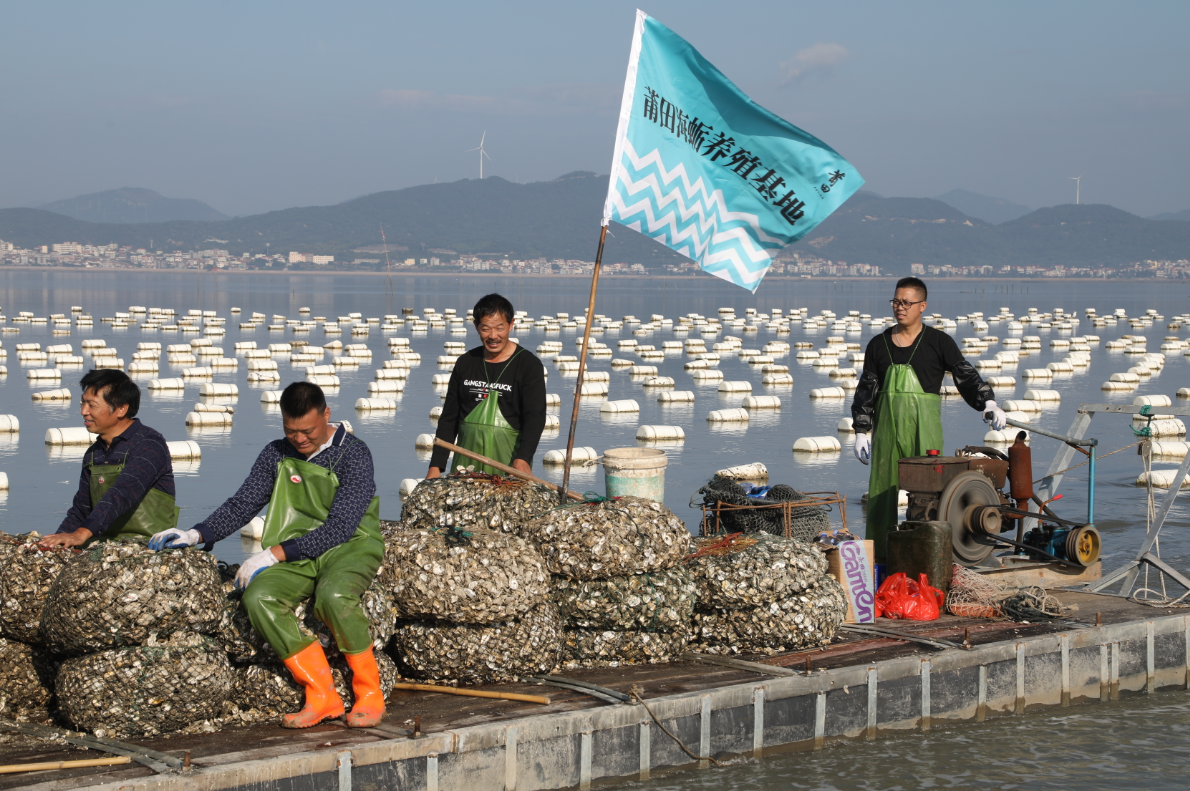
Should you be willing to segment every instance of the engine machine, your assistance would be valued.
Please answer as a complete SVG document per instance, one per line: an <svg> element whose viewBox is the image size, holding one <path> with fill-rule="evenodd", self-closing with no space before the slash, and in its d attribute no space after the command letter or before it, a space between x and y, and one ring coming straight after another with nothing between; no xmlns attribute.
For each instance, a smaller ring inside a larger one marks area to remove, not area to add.
<svg viewBox="0 0 1190 791"><path fill-rule="evenodd" d="M1100 536L1093 524L1074 522L1060 518L1033 491L1031 452L1021 432L1006 453L986 446L966 446L949 458L935 454L899 460L899 488L908 492L906 522L933 521L950 524L955 562L968 567L982 565L997 548L1016 548L1016 553L1037 561L1085 568L1098 560L1101 547ZM1026 519L1036 520L1037 526L1024 533L1023 526ZM1031 501L1038 506L1038 511L1030 512L1027 507Z"/></svg>

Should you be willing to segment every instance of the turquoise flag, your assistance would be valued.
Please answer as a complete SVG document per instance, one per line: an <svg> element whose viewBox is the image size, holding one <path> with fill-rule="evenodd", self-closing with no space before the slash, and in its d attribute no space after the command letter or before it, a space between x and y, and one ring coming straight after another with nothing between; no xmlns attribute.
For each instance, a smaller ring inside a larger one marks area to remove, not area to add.
<svg viewBox="0 0 1190 791"><path fill-rule="evenodd" d="M755 103L683 39L648 15L638 10L602 225L613 219L698 262L703 270L755 292L777 251L805 236L860 188L864 181L851 165L826 144Z"/></svg>

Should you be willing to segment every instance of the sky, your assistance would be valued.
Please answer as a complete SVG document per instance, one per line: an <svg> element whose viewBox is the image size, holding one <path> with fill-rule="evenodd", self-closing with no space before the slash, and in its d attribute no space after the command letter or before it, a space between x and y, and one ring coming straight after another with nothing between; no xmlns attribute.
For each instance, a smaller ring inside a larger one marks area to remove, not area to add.
<svg viewBox="0 0 1190 791"><path fill-rule="evenodd" d="M486 132L484 173L520 182L549 180L576 169L608 173L636 3L615 0L475 3L322 2L24 2L4 3L5 34L0 57L0 207L28 206L123 186L151 188L169 197L196 198L231 216L338 202L379 191L479 176L477 144ZM871 190L886 196L932 197L956 187L1036 207L1073 202L1077 175L1083 203L1107 203L1144 216L1189 208L1190 69L1184 60L1190 2L776 2L657 0L642 8L685 38L757 102L825 141L855 165Z"/></svg>

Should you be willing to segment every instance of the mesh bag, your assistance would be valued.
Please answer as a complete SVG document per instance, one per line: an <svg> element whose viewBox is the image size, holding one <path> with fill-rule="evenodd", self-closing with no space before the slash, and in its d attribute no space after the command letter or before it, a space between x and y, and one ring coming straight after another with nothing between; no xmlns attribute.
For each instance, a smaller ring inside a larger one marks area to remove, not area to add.
<svg viewBox="0 0 1190 791"><path fill-rule="evenodd" d="M538 546L551 573L577 580L603 579L658 571L676 566L690 550L691 537L683 522L671 511L655 501L634 497L571 504L550 511L524 525L523 534Z"/></svg>
<svg viewBox="0 0 1190 791"><path fill-rule="evenodd" d="M53 693L53 687L57 666L44 652L25 644L0 638L0 718L46 720Z"/></svg>
<svg viewBox="0 0 1190 791"><path fill-rule="evenodd" d="M136 540L99 542L80 554L72 556L48 594L42 621L45 643L62 653L80 653L146 643L153 634L162 639L177 631L217 634L224 615L225 596L216 561L210 554L193 548L156 552Z"/></svg>
<svg viewBox="0 0 1190 791"><path fill-rule="evenodd" d="M40 644L42 640L40 629L42 614L51 586L73 553L64 550L44 551L36 549L36 544L42 537L34 532L19 536L0 535L0 636L28 644Z"/></svg>
<svg viewBox="0 0 1190 791"><path fill-rule="evenodd" d="M524 522L558 505L558 495L545 487L518 479L472 473L425 480L419 483L403 502L400 529L428 529L454 527L466 530L481 528L504 532L517 533Z"/></svg>
<svg viewBox="0 0 1190 791"><path fill-rule="evenodd" d="M265 663L235 668L231 699L239 713L227 718L244 724L278 722L282 714L298 712L304 703L304 693L287 668L280 664ZM336 653L328 657L337 691L349 711L354 702L352 687L352 673L342 656ZM387 697L400 677L395 662L381 651L373 651L379 671L382 694Z"/></svg>
<svg viewBox="0 0 1190 791"><path fill-rule="evenodd" d="M488 625L456 624L439 621L409 621L400 625L390 647L399 662L410 669L415 676L431 680L479 683L515 680L521 676L548 674L558 665L562 647L563 623L555 604L545 602L535 606L523 619Z"/></svg>
<svg viewBox="0 0 1190 791"><path fill-rule="evenodd" d="M523 616L549 597L549 577L542 557L530 543L516 536L480 528L468 531L449 528L438 530L400 530L387 533L385 556L378 578L406 617L439 619L459 623L499 623Z"/></svg>
<svg viewBox="0 0 1190 791"><path fill-rule="evenodd" d="M690 637L688 627L668 633L635 630L621 631L590 629L568 629L565 634L564 667L568 669L583 667L616 666L624 664L640 664L668 662L685 651Z"/></svg>
<svg viewBox="0 0 1190 791"><path fill-rule="evenodd" d="M824 554L813 546L791 539L763 534L753 534L748 536L708 537L696 539L697 552L685 563L698 590L699 606L703 608L740 609L766 605L818 585L827 575L827 562Z"/></svg>
<svg viewBox="0 0 1190 791"><path fill-rule="evenodd" d="M702 506L713 507L720 503L737 506L775 505L784 502L805 500L808 496L784 484L773 485L763 497L751 497L745 494L740 485L729 479L715 476L697 492L703 495ZM783 509L763 509L726 511L719 514L719 525L714 525L714 515L711 515L711 528L717 532L733 533L737 532L752 533L762 532L784 537L785 531ZM813 542L821 532L829 530L830 525L827 506L809 506L790 510L791 537L806 543Z"/></svg>
<svg viewBox="0 0 1190 791"><path fill-rule="evenodd" d="M76 728L105 736L150 736L177 731L195 722L219 717L231 693L233 674L225 654L197 635L169 643L111 650L64 660L57 677L56 690L60 713Z"/></svg>
<svg viewBox="0 0 1190 791"><path fill-rule="evenodd" d="M824 645L832 639L845 618L847 606L846 595L841 585L830 576L824 576L816 587L766 605L745 609L721 610L695 610L691 646L704 653L723 654L774 653Z"/></svg>
<svg viewBox="0 0 1190 791"><path fill-rule="evenodd" d="M576 581L561 577L554 577L552 596L568 626L592 629L672 632L688 628L696 597L696 588L687 569L679 567L650 573L588 581Z"/></svg>

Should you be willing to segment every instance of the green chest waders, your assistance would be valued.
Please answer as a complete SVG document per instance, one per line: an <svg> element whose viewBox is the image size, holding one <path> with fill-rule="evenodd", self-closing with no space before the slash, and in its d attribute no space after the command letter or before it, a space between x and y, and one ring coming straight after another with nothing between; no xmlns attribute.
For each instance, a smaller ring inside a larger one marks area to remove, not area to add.
<svg viewBox="0 0 1190 791"><path fill-rule="evenodd" d="M872 442L872 452L866 527L866 538L873 540L876 559L883 562L885 555L886 535L896 526L898 510L898 461L903 458L925 455L929 449L942 450L941 396L924 392L911 364L890 364L885 374L877 399ZM910 363L921 340L920 333L910 357ZM884 337L890 361L893 357Z"/></svg>
<svg viewBox="0 0 1190 791"><path fill-rule="evenodd" d="M497 383L490 380L484 397L460 423L457 443L463 448L511 466L519 443L520 432L512 428L499 409L499 391L491 386ZM452 462L456 472L466 471L473 466L474 471L498 475L498 470L464 457L456 455ZM520 349L507 362L501 372L501 376L520 352ZM487 380L487 366L485 361L485 380Z"/></svg>
<svg viewBox="0 0 1190 791"><path fill-rule="evenodd" d="M379 526L379 497L374 497L351 539L311 559L280 562L257 574L244 593L243 604L255 629L267 639L282 660L294 655L313 642L308 634L302 635L294 610L304 600L314 595L314 613L329 627L343 654L359 653L372 645L368 622L359 602L378 571L384 551ZM324 524L340 484L335 471L301 459L285 458L279 464L265 522L261 546L267 549L311 532Z"/></svg>
<svg viewBox="0 0 1190 791"><path fill-rule="evenodd" d="M150 487L139 503L116 519L101 536L91 539L88 544L98 540L116 540L132 536L152 537L156 533L176 527L180 510L175 504L175 498L154 487ZM90 472L90 483L89 488L92 509L97 506L105 493L115 484L125 465L121 464L92 464L88 465Z"/></svg>

